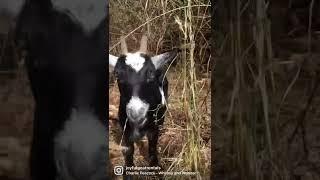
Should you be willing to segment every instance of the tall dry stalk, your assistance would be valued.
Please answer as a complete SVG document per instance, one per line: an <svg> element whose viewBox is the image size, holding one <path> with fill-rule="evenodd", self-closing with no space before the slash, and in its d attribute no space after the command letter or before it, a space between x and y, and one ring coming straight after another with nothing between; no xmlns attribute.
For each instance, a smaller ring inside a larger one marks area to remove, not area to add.
<svg viewBox="0 0 320 180"><path fill-rule="evenodd" d="M184 105L184 111L186 115L187 119L186 125L187 131L187 141L183 151L181 157L185 162L185 166L186 170L191 170L199 173L196 179L202 179L202 175L206 172L207 167L205 167L205 163L203 161L202 154L201 150L203 146L202 138L200 134L201 130L201 126L203 119L201 114L198 110L201 105L198 98L200 94L199 93L198 80L196 70L196 61L195 56L196 42L195 38L197 31L195 30L195 26L197 23L194 19L192 6L194 2L189 0L187 2L187 7L184 11L184 19L180 20L178 17L175 21L179 24L179 28L183 36L183 44L182 57L182 67L183 90L181 95L181 99Z"/></svg>
<svg viewBox="0 0 320 180"><path fill-rule="evenodd" d="M248 47L242 47L247 44L241 41L249 28L242 26L242 15L249 6L249 4L242 5L241 1L237 0L231 4L231 17L235 17L236 21L230 20L231 53L234 61L235 78L233 84L233 90L231 94L231 99L227 119L228 122L232 122L232 136L231 153L233 156L231 164L236 168L240 179L258 179L262 178L262 173L260 167L262 165L257 162L259 154L262 155L259 151L261 144L265 143L267 153L263 153L270 161L272 158L272 133L270 125L269 110L269 101L266 78L267 74L264 67L266 63L266 55L269 61L272 57L272 50L270 36L270 26L267 22L266 12L267 6L264 0L258 0L253 2L256 13L254 19L256 20L253 26L253 43L249 43ZM246 63L245 63L248 51L252 48L252 45L255 45L257 74L250 68L254 81L253 85L245 79L246 71L244 70ZM257 126L264 126L264 134L257 134ZM273 73L270 71L271 78L273 82ZM264 45L267 41L267 46ZM251 87L254 87L251 91Z"/></svg>

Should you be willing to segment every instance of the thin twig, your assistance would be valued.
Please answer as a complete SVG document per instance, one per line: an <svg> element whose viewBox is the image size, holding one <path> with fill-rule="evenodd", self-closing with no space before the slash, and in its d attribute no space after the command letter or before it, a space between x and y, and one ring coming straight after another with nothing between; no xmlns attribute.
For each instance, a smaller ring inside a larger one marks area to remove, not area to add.
<svg viewBox="0 0 320 180"><path fill-rule="evenodd" d="M180 10L188 8L190 6L184 6L182 7L176 8L168 11L159 15L148 20L133 30L123 37L124 39L126 38L139 29L152 21L153 21L169 13L170 13ZM116 43L110 48L109 47L109 52L113 50L116 46L120 44L120 41ZM210 5L193 5L190 7L208 7L212 5Z"/></svg>

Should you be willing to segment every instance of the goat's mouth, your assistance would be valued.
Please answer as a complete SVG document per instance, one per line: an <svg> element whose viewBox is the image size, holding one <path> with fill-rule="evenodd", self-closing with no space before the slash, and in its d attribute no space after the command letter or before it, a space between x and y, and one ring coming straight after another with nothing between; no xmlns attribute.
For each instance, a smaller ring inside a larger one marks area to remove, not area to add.
<svg viewBox="0 0 320 180"><path fill-rule="evenodd" d="M138 127L143 127L145 124L147 120L146 116L145 118L139 119L138 121L134 120L136 121L130 121L133 123Z"/></svg>

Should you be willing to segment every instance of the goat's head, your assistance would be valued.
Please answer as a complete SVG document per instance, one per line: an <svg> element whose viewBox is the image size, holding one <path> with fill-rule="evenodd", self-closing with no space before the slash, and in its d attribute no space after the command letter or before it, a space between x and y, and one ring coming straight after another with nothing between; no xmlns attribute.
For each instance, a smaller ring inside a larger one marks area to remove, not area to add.
<svg viewBox="0 0 320 180"><path fill-rule="evenodd" d="M147 37L143 36L141 40L140 50L134 53L128 53L126 44L123 37L121 41L122 54L118 57L109 54L109 64L114 68L114 72L116 76L119 88L121 98L120 103L125 106L125 110L129 121L139 124L144 124L148 111L157 108L160 104L164 105L166 101L164 86L165 74L163 70L163 66L174 59L177 54L178 50L175 50L154 56L149 56L147 53Z"/></svg>

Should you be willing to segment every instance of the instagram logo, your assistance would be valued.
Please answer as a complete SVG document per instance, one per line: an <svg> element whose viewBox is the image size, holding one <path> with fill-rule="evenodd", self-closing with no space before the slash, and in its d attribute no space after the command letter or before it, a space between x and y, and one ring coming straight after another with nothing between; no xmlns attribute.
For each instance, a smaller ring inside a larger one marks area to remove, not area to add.
<svg viewBox="0 0 320 180"><path fill-rule="evenodd" d="M114 169L114 174L117 175L123 175L123 167L121 166L115 166Z"/></svg>

